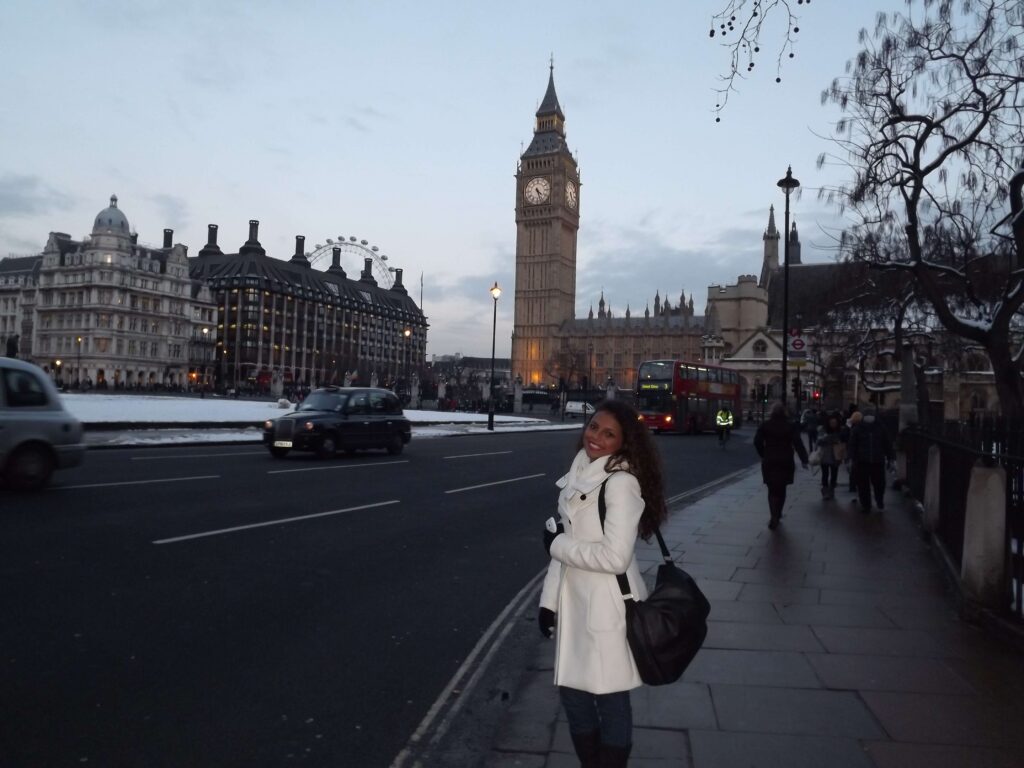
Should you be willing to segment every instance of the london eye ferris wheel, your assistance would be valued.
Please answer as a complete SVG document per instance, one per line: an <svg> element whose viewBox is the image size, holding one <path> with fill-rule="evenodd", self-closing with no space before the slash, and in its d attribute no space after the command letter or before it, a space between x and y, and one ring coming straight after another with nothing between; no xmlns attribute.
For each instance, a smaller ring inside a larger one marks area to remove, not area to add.
<svg viewBox="0 0 1024 768"><path fill-rule="evenodd" d="M338 235L337 239L327 237L324 243L316 243L313 250L305 254L311 265L314 266L325 259L330 260L336 247L344 261L354 260L357 266L355 273L349 271L349 275L361 273L366 259L370 260L373 275L378 284L386 289L393 287L395 268L388 266L388 256L380 252L378 246L370 244L367 240L352 236L347 237Z"/></svg>

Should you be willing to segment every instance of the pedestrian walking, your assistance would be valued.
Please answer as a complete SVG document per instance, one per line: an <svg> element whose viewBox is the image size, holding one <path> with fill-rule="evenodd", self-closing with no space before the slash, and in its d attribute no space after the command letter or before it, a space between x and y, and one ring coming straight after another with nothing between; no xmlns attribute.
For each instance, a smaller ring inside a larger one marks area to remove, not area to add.
<svg viewBox="0 0 1024 768"><path fill-rule="evenodd" d="M848 488L851 493L856 492L855 468L850 456L849 447L849 440L852 429L863 417L856 404L851 404L848 409L847 413L847 417L840 431L840 441L845 447L846 464L848 475Z"/></svg>
<svg viewBox="0 0 1024 768"><path fill-rule="evenodd" d="M845 445L840 440L841 423L839 414L834 413L827 416L823 424L819 426L816 446L820 456L821 480L821 492L824 499L829 500L834 498L838 475L838 469L845 455Z"/></svg>
<svg viewBox="0 0 1024 768"><path fill-rule="evenodd" d="M761 458L763 482L768 488L768 498L770 514L769 529L774 530L778 527L786 497L786 487L793 483L795 471L794 450L800 458L803 468L808 468L808 454L803 445L799 428L790 422L785 406L781 403L776 403L772 408L770 417L758 427L754 439L754 446Z"/></svg>
<svg viewBox="0 0 1024 768"><path fill-rule="evenodd" d="M625 604L615 576L625 574L634 598L642 601L648 594L634 554L637 534L647 540L667 517L660 460L650 434L633 407L618 399L600 402L584 430L568 473L555 482L559 490L557 519L551 519L543 537L551 559L542 590L538 618L541 633L556 640L554 676L580 766L607 767L626 766L632 745L632 714L629 691L642 683L626 637ZM602 526L599 500L603 490L606 513Z"/></svg>
<svg viewBox="0 0 1024 768"><path fill-rule="evenodd" d="M819 418L818 412L813 409L808 409L804 411L801 425L807 437L807 452L814 451L816 441L818 436Z"/></svg>
<svg viewBox="0 0 1024 768"><path fill-rule="evenodd" d="M851 460L854 466L854 473L861 512L868 515L871 511L872 491L878 510L884 510L885 477L886 467L894 458L892 443L885 428L873 413L867 413L851 430L848 447Z"/></svg>

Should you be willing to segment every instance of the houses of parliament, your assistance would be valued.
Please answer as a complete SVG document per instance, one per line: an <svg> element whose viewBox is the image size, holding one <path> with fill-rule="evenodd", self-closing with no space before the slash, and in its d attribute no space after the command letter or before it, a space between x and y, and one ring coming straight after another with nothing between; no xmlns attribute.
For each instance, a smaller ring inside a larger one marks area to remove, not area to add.
<svg viewBox="0 0 1024 768"><path fill-rule="evenodd" d="M537 110L533 139L519 160L516 176L516 260L511 375L527 386L547 386L561 381L571 386L603 387L610 382L620 387L632 387L639 364L647 359L714 360L735 351L755 328L763 327L767 318L767 279L778 266L778 236L772 215L765 236L765 267L761 281L753 276L742 276L736 286L711 286L705 315L695 315L694 298L681 293L676 303L657 292L643 314L633 315L628 307L622 316L613 316L602 292L595 315L592 305L586 317L576 316L577 237L583 200L578 166L566 142L565 117L556 94L552 68L542 102ZM747 383L754 386L757 370Z"/></svg>

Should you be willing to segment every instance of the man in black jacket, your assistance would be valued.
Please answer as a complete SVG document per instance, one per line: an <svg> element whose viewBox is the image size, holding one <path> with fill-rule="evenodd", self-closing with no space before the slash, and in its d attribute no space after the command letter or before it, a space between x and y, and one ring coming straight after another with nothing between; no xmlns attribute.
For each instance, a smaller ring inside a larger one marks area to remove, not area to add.
<svg viewBox="0 0 1024 768"><path fill-rule="evenodd" d="M854 474L861 510L865 515L871 512L872 489L878 510L884 509L885 474L886 464L894 459L894 455L891 441L885 428L876 418L874 414L868 413L851 429L848 447L849 457L854 466Z"/></svg>
<svg viewBox="0 0 1024 768"><path fill-rule="evenodd" d="M808 456L801 439L799 427L789 421L785 407L782 403L776 403L772 409L770 418L759 426L754 436L754 447L761 458L763 482L768 488L768 497L770 513L769 529L774 530L778 527L786 497L786 487L793 483L795 471L794 452L798 455L804 468L808 467Z"/></svg>

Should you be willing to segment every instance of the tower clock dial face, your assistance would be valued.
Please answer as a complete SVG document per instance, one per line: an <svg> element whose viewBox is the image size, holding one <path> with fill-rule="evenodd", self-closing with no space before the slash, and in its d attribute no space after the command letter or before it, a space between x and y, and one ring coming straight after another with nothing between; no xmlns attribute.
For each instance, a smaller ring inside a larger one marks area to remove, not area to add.
<svg viewBox="0 0 1024 768"><path fill-rule="evenodd" d="M565 188L565 201L567 206L571 209L576 210L578 199L577 194L578 196L577 188L574 182L570 180L567 180Z"/></svg>
<svg viewBox="0 0 1024 768"><path fill-rule="evenodd" d="M530 179L525 188L524 197L527 203L537 205L545 202L549 199L550 193L550 182L545 177L537 177Z"/></svg>

